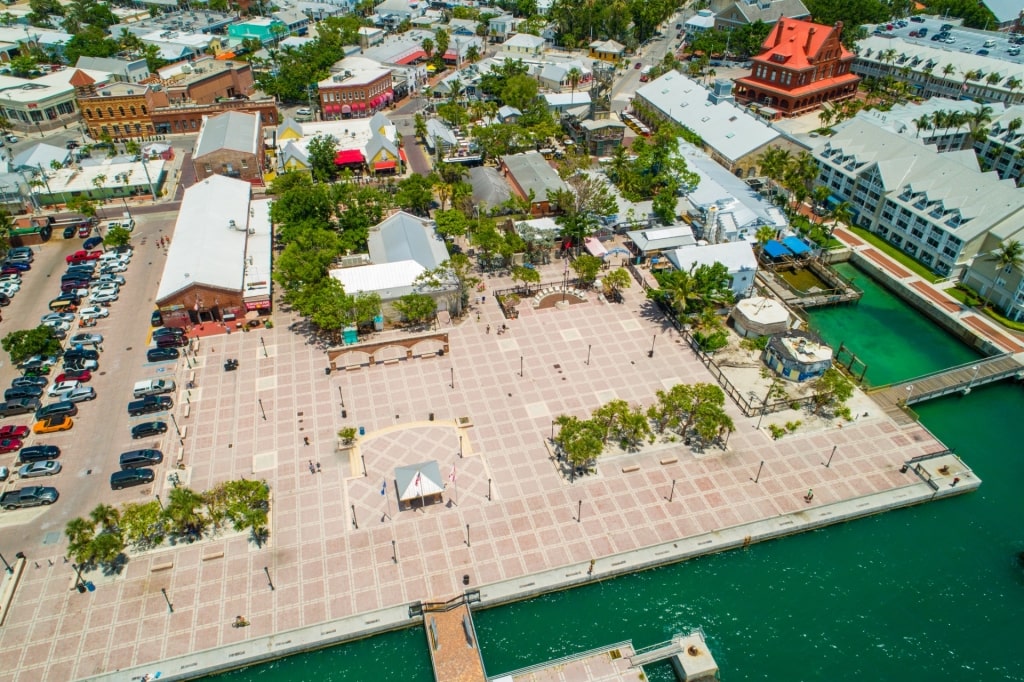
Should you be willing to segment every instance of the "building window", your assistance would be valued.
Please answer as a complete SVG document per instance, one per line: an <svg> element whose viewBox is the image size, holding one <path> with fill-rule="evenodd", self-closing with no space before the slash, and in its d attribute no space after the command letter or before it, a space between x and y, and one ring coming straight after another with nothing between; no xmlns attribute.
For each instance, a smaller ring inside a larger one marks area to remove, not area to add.
<svg viewBox="0 0 1024 682"><path fill-rule="evenodd" d="M208 163L207 163L205 164L204 165L204 169L206 173L212 173L212 165Z"/></svg>
<svg viewBox="0 0 1024 682"><path fill-rule="evenodd" d="M119 106L118 108L120 117L124 117L125 115L125 110L123 106Z"/></svg>

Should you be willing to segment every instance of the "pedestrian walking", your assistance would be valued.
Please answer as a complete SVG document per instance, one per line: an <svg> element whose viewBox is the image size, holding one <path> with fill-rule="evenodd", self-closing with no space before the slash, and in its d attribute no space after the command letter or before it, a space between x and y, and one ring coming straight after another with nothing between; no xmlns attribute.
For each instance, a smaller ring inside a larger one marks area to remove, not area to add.
<svg viewBox="0 0 1024 682"><path fill-rule="evenodd" d="M491 327L489 324L486 327L486 333L489 334Z"/></svg>
<svg viewBox="0 0 1024 682"><path fill-rule="evenodd" d="M303 438L304 442L305 447L306 446L310 445L308 436L304 436Z"/></svg>
<svg viewBox="0 0 1024 682"><path fill-rule="evenodd" d="M812 500L814 496L813 489L809 489L807 493L804 497L805 501L809 503Z"/></svg>
<svg viewBox="0 0 1024 682"><path fill-rule="evenodd" d="M313 460L309 460L309 465L308 463L309 469L311 474L315 474L316 472L314 465L312 461Z"/></svg>

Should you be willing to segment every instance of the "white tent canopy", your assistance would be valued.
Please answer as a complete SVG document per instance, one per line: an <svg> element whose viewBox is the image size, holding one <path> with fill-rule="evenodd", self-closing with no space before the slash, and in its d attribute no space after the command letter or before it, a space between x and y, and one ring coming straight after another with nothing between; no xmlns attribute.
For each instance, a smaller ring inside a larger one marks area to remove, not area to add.
<svg viewBox="0 0 1024 682"><path fill-rule="evenodd" d="M427 496L438 495L444 491L444 484L436 460L413 465L395 468L396 485L400 501L405 502L410 501Z"/></svg>

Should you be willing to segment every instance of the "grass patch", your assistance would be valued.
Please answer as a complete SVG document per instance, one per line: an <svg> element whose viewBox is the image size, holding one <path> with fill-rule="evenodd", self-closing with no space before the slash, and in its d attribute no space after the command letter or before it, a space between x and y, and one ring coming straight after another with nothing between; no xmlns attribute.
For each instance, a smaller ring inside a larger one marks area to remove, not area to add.
<svg viewBox="0 0 1024 682"><path fill-rule="evenodd" d="M850 226L849 229L855 234L891 257L928 282L934 283L946 279L934 273L910 256L871 232L861 227Z"/></svg>
<svg viewBox="0 0 1024 682"><path fill-rule="evenodd" d="M1024 324L1012 321L1005 317L995 310L987 307L981 310L984 314L996 321L1006 328L1017 331L1024 332Z"/></svg>
<svg viewBox="0 0 1024 682"><path fill-rule="evenodd" d="M947 294L964 304L977 309L984 313L984 314L1004 327L1015 331L1024 332L1024 323L1011 321L996 310L990 306L985 306L983 301L979 294L972 289L961 283L952 288L946 290Z"/></svg>

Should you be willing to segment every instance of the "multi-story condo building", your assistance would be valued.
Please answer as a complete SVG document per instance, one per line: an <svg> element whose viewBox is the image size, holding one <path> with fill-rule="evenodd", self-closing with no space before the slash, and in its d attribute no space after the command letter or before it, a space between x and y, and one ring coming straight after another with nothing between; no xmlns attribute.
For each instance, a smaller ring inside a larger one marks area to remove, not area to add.
<svg viewBox="0 0 1024 682"><path fill-rule="evenodd" d="M1002 180L993 172L981 172L972 150L941 153L862 120L855 120L812 151L820 168L818 182L828 187L834 200L850 202L855 223L878 235L941 275L954 275L969 263L979 251L987 237L1003 241L1024 230L1024 193L1017 190L1012 181Z"/></svg>
<svg viewBox="0 0 1024 682"><path fill-rule="evenodd" d="M962 278L964 284L977 292L991 304L1001 310L1008 319L1018 322L1024 321L1024 268L1000 264L997 257L1000 247L1004 245L997 237L990 236Z"/></svg>
<svg viewBox="0 0 1024 682"><path fill-rule="evenodd" d="M1024 65L997 57L955 51L931 46L937 43L914 43L900 39L870 36L858 43L859 51L853 63L853 72L862 77L881 79L890 78L898 82L906 82L912 94L925 98L939 97L1019 104L1024 103Z"/></svg>

